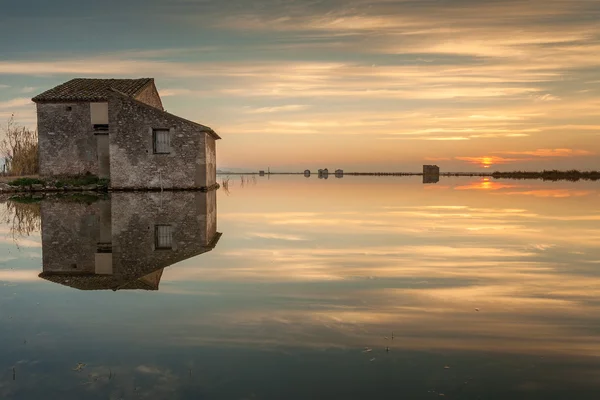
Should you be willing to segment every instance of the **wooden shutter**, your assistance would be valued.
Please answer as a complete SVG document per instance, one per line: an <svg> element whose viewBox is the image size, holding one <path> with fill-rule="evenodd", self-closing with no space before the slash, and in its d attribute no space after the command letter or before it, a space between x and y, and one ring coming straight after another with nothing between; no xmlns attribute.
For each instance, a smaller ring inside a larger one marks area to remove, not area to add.
<svg viewBox="0 0 600 400"><path fill-rule="evenodd" d="M169 129L153 129L154 143L154 153L159 154L165 154L170 153L171 149L170 138L171 137Z"/></svg>
<svg viewBox="0 0 600 400"><path fill-rule="evenodd" d="M172 225L155 225L155 249L172 249Z"/></svg>

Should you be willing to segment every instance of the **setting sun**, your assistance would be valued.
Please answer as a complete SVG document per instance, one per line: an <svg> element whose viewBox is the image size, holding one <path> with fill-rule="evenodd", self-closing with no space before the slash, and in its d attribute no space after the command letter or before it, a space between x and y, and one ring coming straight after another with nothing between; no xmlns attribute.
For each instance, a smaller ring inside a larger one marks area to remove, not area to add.
<svg viewBox="0 0 600 400"><path fill-rule="evenodd" d="M493 163L493 161L491 157L483 157L482 160L481 166L484 168L490 168L490 167Z"/></svg>

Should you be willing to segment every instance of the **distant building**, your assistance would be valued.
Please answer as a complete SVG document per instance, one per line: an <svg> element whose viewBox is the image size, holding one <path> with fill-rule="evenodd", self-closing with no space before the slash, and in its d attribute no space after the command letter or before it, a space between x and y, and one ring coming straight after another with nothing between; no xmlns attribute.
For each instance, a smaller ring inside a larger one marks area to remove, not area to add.
<svg viewBox="0 0 600 400"><path fill-rule="evenodd" d="M423 184L434 184L439 182L439 175L425 175L424 173L423 178Z"/></svg>
<svg viewBox="0 0 600 400"><path fill-rule="evenodd" d="M259 176L264 176L265 175L265 171L264 170L260 170L259 172Z"/></svg>
<svg viewBox="0 0 600 400"><path fill-rule="evenodd" d="M338 168L335 172L335 177L338 178L343 178L344 174L343 170L339 169Z"/></svg>
<svg viewBox="0 0 600 400"><path fill-rule="evenodd" d="M310 177L311 173L310 170L305 170L304 172L304 176L306 177Z"/></svg>
<svg viewBox="0 0 600 400"><path fill-rule="evenodd" d="M438 166L436 165L423 165L423 175L438 175L439 177L440 171L440 170Z"/></svg>

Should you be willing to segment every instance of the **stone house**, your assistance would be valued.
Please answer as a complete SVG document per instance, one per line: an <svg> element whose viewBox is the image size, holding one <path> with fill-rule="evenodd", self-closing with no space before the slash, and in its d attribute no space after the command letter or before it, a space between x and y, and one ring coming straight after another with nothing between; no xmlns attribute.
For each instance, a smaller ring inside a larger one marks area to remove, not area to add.
<svg viewBox="0 0 600 400"><path fill-rule="evenodd" d="M107 199L102 199L89 204L81 202L65 202L59 199L44 200L41 204L41 229L43 270L38 276L51 282L82 290L157 290L164 271L173 264L199 256L214 249L222 235L217 230L216 190L205 193L197 191L174 192L161 192L114 193Z"/></svg>
<svg viewBox="0 0 600 400"><path fill-rule="evenodd" d="M132 79L90 79L78 78L69 81L37 95L32 99L37 105L40 174L44 176L92 174L104 178L109 178L113 189L188 189L213 188L216 184L216 140L221 139L211 128L182 118L166 112L152 78Z"/></svg>
<svg viewBox="0 0 600 400"><path fill-rule="evenodd" d="M440 172L440 170L438 166L436 165L423 165L423 175L428 175L439 176Z"/></svg>

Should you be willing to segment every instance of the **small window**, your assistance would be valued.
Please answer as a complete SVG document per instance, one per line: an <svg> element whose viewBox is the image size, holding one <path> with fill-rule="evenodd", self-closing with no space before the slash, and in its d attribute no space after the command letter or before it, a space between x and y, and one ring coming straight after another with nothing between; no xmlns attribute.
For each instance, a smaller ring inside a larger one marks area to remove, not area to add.
<svg viewBox="0 0 600 400"><path fill-rule="evenodd" d="M169 154L171 150L170 139L170 131L167 129L153 129L153 133L154 153L157 154Z"/></svg>
<svg viewBox="0 0 600 400"><path fill-rule="evenodd" d="M155 225L155 249L172 249L172 225Z"/></svg>

